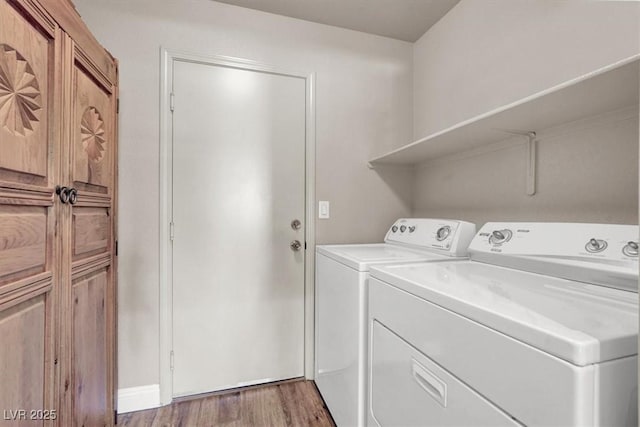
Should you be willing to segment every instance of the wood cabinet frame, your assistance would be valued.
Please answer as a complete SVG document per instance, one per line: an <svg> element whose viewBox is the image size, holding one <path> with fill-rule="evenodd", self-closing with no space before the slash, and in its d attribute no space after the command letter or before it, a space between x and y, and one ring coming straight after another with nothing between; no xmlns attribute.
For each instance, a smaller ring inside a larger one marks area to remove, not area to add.
<svg viewBox="0 0 640 427"><path fill-rule="evenodd" d="M68 0L0 0L0 336L4 341L0 356L0 379L4 382L0 395L0 409L30 425L35 418L44 425L111 425L115 424L116 394L117 180L117 124L118 84L117 61L95 40ZM63 203L56 193L56 185L77 189L76 204Z"/></svg>

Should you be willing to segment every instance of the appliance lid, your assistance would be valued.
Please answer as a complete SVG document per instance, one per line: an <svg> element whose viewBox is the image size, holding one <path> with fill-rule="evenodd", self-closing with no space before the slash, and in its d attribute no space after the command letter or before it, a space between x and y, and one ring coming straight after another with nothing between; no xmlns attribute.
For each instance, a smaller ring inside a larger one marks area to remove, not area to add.
<svg viewBox="0 0 640 427"><path fill-rule="evenodd" d="M418 263L375 267L370 271L372 276L474 321L576 365L582 366L638 354L638 297L637 293L553 277L472 261L461 261L452 263Z"/></svg>
<svg viewBox="0 0 640 427"><path fill-rule="evenodd" d="M321 245L316 247L317 252L359 271L369 271L369 266L373 264L392 263L408 263L422 261L443 261L452 259L456 259L442 254L434 253L412 249L397 245L380 243L380 244L329 245Z"/></svg>

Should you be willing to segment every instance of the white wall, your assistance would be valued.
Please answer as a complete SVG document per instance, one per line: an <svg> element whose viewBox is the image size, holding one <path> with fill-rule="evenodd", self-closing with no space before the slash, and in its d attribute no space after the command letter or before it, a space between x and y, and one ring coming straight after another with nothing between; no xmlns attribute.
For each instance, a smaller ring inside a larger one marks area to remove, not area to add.
<svg viewBox="0 0 640 427"><path fill-rule="evenodd" d="M527 150L522 138L513 138L496 146L503 147L496 151L490 149L440 159L420 165L416 172L416 197L414 211L415 216L462 218L480 225L488 221L543 221L560 222L637 223L638 207L638 109L634 108L544 131L538 141L537 160L537 193L533 197L526 195L526 158Z"/></svg>
<svg viewBox="0 0 640 427"><path fill-rule="evenodd" d="M416 139L640 52L640 2L605 2L540 0L499 0L483 1L463 0L414 44L414 135ZM414 216L457 217L481 223L491 220L543 220L554 221L637 222L638 190L638 127L636 117L614 125L601 123L589 132L574 127L541 140L538 159L538 194L533 197L525 196L525 153L523 145L467 157L463 156L433 161L418 168L414 190Z"/></svg>
<svg viewBox="0 0 640 427"><path fill-rule="evenodd" d="M414 138L418 139L436 131L594 70L639 52L640 2L566 0L463 0L414 44Z"/></svg>
<svg viewBox="0 0 640 427"><path fill-rule="evenodd" d="M152 0L75 0L77 8L99 41L119 59L121 104L120 114L119 203L119 361L119 388L157 384L159 380L158 352L159 332L158 318L159 142L159 46L205 55L222 55L245 58L276 66L299 69L317 73L316 121L317 199L331 201L331 219L317 222L317 242L378 241L394 218L409 215L412 184L410 171L380 175L366 167L367 159L412 139L412 44L203 0L156 1Z"/></svg>

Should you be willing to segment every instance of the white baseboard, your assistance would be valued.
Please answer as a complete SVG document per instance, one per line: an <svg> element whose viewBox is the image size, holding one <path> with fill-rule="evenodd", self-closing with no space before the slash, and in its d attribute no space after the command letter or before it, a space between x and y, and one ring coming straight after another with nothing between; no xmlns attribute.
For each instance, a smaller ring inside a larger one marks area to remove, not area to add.
<svg viewBox="0 0 640 427"><path fill-rule="evenodd" d="M159 384L152 384L150 385L127 388L118 390L118 413L124 413L147 409L160 407L160 388Z"/></svg>

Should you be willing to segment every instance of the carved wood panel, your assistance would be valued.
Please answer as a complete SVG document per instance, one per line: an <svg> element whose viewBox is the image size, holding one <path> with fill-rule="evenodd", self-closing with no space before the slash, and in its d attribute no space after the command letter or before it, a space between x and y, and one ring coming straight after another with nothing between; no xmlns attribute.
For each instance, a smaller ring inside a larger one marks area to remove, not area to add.
<svg viewBox="0 0 640 427"><path fill-rule="evenodd" d="M50 151L49 106L51 102L49 84L53 74L54 54L53 40L32 24L28 16L3 0L0 4L0 180L41 185L46 185L49 171L49 160L48 155Z"/></svg>
<svg viewBox="0 0 640 427"><path fill-rule="evenodd" d="M75 142L72 150L74 157L72 176L74 184L80 190L102 193L107 193L113 178L112 172L113 144L113 122L112 103L109 95L81 68L76 67L75 80L76 93L74 134Z"/></svg>

